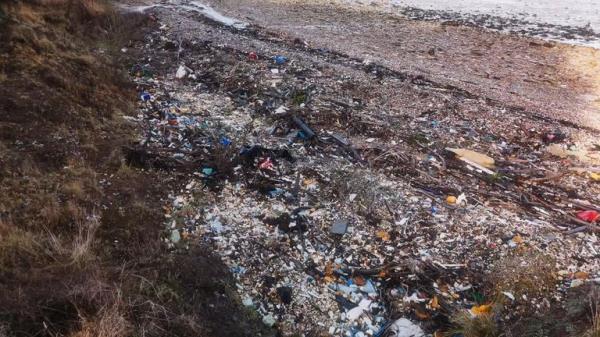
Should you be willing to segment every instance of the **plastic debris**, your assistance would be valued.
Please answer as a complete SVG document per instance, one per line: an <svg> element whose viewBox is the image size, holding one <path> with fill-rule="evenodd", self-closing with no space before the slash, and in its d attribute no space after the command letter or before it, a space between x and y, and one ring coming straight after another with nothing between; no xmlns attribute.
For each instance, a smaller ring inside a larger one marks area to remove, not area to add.
<svg viewBox="0 0 600 337"><path fill-rule="evenodd" d="M351 309L346 313L346 317L351 321L353 321L357 319L363 314L364 310L362 307L358 306Z"/></svg>
<svg viewBox="0 0 600 337"><path fill-rule="evenodd" d="M332 234L342 235L346 233L349 222L345 219L339 219L335 221L334 221L332 225L330 230Z"/></svg>
<svg viewBox="0 0 600 337"><path fill-rule="evenodd" d="M273 198L283 195L285 192L286 191L280 188L274 188L274 189L269 191L268 194L269 196Z"/></svg>
<svg viewBox="0 0 600 337"><path fill-rule="evenodd" d="M224 146L226 147L230 145L231 145L232 141L228 138L223 136L222 138L221 136L219 143Z"/></svg>
<svg viewBox="0 0 600 337"><path fill-rule="evenodd" d="M391 333L390 337L423 337L427 334L416 324L405 318L400 318L392 323L388 329L389 333Z"/></svg>
<svg viewBox="0 0 600 337"><path fill-rule="evenodd" d="M488 304L481 304L483 305L474 306L468 311L474 316L486 315L490 313L492 308L492 305Z"/></svg>
<svg viewBox="0 0 600 337"><path fill-rule="evenodd" d="M302 131L305 135L304 137L307 139L309 139L315 136L315 132L305 123L299 117L295 116L292 117L292 118L294 122Z"/></svg>
<svg viewBox="0 0 600 337"><path fill-rule="evenodd" d="M292 288L290 287L281 287L277 288L277 293L279 296L279 297L284 304L290 304L292 301Z"/></svg>
<svg viewBox="0 0 600 337"><path fill-rule="evenodd" d="M513 294L509 292L503 291L502 293L507 297L513 301L515 300L515 296Z"/></svg>
<svg viewBox="0 0 600 337"><path fill-rule="evenodd" d="M582 211L578 213L577 212L577 217L581 220L592 223L593 222L595 222L600 219L600 213L597 211L592 210L588 210L586 211Z"/></svg>
<svg viewBox="0 0 600 337"><path fill-rule="evenodd" d="M273 317L274 316L269 314L263 317L263 323L268 326L271 327L271 326L275 325L276 321L277 320Z"/></svg>
<svg viewBox="0 0 600 337"><path fill-rule="evenodd" d="M244 306L249 307L253 307L254 305L252 298L248 296L247 296L243 298L242 303Z"/></svg>
<svg viewBox="0 0 600 337"><path fill-rule="evenodd" d="M181 236L179 230L175 229L174 228L171 232L170 238L171 242L175 244L179 242L181 240Z"/></svg>
<svg viewBox="0 0 600 337"><path fill-rule="evenodd" d="M259 164L259 168L262 170L273 170L274 168L274 164L271 158L264 158Z"/></svg>
<svg viewBox="0 0 600 337"><path fill-rule="evenodd" d="M447 197L446 200L447 203L453 205L457 203L457 198L454 196L451 195Z"/></svg>
<svg viewBox="0 0 600 337"><path fill-rule="evenodd" d="M566 139L566 135L560 131L558 129L557 131L545 133L543 137L544 142L549 143L556 143L561 142Z"/></svg>
<svg viewBox="0 0 600 337"><path fill-rule="evenodd" d="M555 213L573 214L593 203L599 186L590 182L592 168L579 164L581 171L564 170L565 162L546 154L545 147L553 144L565 149L576 148L527 127L538 124L521 116L511 119L505 111L485 105L486 118L497 115L503 118L482 122L460 107L464 102L415 83L398 87L393 75L374 62L356 62L339 73L317 59L327 59L327 49L302 59L302 50L293 50L294 62L258 57L264 50L242 54L232 53L228 40L206 44L203 39L189 38L192 46L176 61L191 67L182 78L194 78L194 82L177 81L174 60L154 51L162 48L165 40L176 41L181 37L167 27L150 36L144 46L147 55L132 72L140 93L139 115L127 119L143 125L143 137L127 157L131 164L186 176L185 189L174 186L165 213L165 242L175 251L198 243L209 246L230 269L243 304L257 312L268 326L277 326L284 336L312 333L315 326L320 334L338 336L425 336L420 326L401 316L422 318L428 331L433 331L450 308L463 311L484 300L475 293L484 286L476 283L499 259L526 245L536 251L557 253L557 265L568 271L553 296L575 285L595 279L596 236L588 232L593 225L584 226L584 233L571 236L560 233L565 217L558 221ZM415 99L414 105L431 106L431 110L414 116L411 109L383 112L378 97L385 97L391 88L409 92L402 99ZM446 102L461 108L462 114L447 114L441 109ZM488 155L461 148L442 150L446 144L485 150ZM590 273L589 279L570 279L575 269ZM368 76L375 75L390 88L383 91ZM527 303L540 304L541 298L518 298L519 305ZM568 179L554 179L553 172L565 171ZM376 91L370 96L361 91L367 87ZM486 307L474 306L473 312L484 312ZM497 172L493 157L502 163ZM469 104L486 104L474 99ZM541 130L552 130L560 126L555 125ZM363 80L365 68L370 74Z"/></svg>
<svg viewBox="0 0 600 337"><path fill-rule="evenodd" d="M184 65L180 65L175 75L177 79L182 79L186 77L191 70Z"/></svg>
<svg viewBox="0 0 600 337"><path fill-rule="evenodd" d="M470 164L475 164L475 165L489 169L495 169L495 163L494 159L484 154L470 150L466 149L456 148L447 148L447 150L452 152L456 154L460 160L462 160Z"/></svg>
<svg viewBox="0 0 600 337"><path fill-rule="evenodd" d="M288 58L284 56L278 55L273 57L274 62L278 65L282 65L286 63L288 60Z"/></svg>
<svg viewBox="0 0 600 337"><path fill-rule="evenodd" d="M152 97L150 94L151 93L146 92L142 92L140 95L140 99L145 102L150 101Z"/></svg>

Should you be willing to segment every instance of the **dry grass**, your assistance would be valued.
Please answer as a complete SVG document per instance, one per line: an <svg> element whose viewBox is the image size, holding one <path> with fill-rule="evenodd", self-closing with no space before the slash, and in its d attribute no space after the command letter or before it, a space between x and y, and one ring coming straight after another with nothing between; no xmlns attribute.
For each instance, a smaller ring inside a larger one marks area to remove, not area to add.
<svg viewBox="0 0 600 337"><path fill-rule="evenodd" d="M356 209L359 214L365 214L375 219L385 218L390 216L387 210L388 203L392 205L398 194L391 188L386 186L382 186L378 180L378 178L370 169L349 171L332 168L334 171L330 185L328 186L331 196L334 200L348 200L351 193L356 195L352 204ZM380 215L375 212L382 212Z"/></svg>
<svg viewBox="0 0 600 337"><path fill-rule="evenodd" d="M48 233L51 256L52 255L56 261L65 260L70 264L80 267L86 266L84 265L95 260L95 255L93 250L95 234L100 224L97 216L93 215L88 217L87 221L77 223L77 231L73 238L66 240L52 233Z"/></svg>
<svg viewBox="0 0 600 337"><path fill-rule="evenodd" d="M597 299L593 294L589 305L590 306L591 326L584 334L583 337L600 337L600 304Z"/></svg>
<svg viewBox="0 0 600 337"><path fill-rule="evenodd" d="M43 252L42 247L33 233L21 230L4 221L0 220L0 270L7 270L17 265L29 264L33 261L38 261Z"/></svg>
<svg viewBox="0 0 600 337"><path fill-rule="evenodd" d="M456 328L447 336L454 336L461 333L464 337L499 337L501 334L497 322L492 314L485 314L474 317L468 311L462 311L451 317L451 321Z"/></svg>
<svg viewBox="0 0 600 337"><path fill-rule="evenodd" d="M120 304L116 303L111 306L103 308L95 317L89 318L83 318L82 326L81 330L76 332L71 335L73 337L120 337L130 335L132 328L132 324L127 319Z"/></svg>
<svg viewBox="0 0 600 337"><path fill-rule="evenodd" d="M503 258L495 263L487 279L495 294L500 294L504 291L512 293L518 299L524 296L530 298L542 298L554 289L557 281L555 260L552 257L535 251L517 251Z"/></svg>
<svg viewBox="0 0 600 337"><path fill-rule="evenodd" d="M584 334L584 337L600 337L600 314L596 313L596 314L593 319L592 327Z"/></svg>

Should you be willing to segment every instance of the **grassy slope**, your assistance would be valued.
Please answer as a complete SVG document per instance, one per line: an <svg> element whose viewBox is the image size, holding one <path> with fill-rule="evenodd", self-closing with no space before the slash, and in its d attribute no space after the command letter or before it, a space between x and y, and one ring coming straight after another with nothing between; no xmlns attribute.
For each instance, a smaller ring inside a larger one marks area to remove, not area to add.
<svg viewBox="0 0 600 337"><path fill-rule="evenodd" d="M134 127L126 124L120 116L134 111L135 89L125 80L123 63L112 63L110 55L133 36L126 32L140 31L147 19L135 16L124 18L113 12L105 3L92 0L42 0L21 2L0 2L0 162L0 319L0 336L247 336L268 335L257 319L240 308L225 268L208 252L198 248L185 255L168 254L161 244L163 196L178 185L178 180L160 172L135 170L124 164L122 148L136 137Z"/></svg>

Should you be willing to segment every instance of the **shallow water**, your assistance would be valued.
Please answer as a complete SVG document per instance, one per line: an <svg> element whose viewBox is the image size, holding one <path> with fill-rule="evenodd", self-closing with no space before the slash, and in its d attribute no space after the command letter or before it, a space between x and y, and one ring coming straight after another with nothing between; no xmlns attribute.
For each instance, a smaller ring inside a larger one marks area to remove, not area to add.
<svg viewBox="0 0 600 337"><path fill-rule="evenodd" d="M515 17L532 22L571 26L578 26L582 27L589 24L594 31L600 32L600 0L449 0L393 0L392 3L402 6L408 6L426 9L459 11L474 14L486 14L503 17Z"/></svg>
<svg viewBox="0 0 600 337"><path fill-rule="evenodd" d="M361 0L341 0L349 5L354 4L371 5L375 3L394 12L399 11L411 18L423 20L457 21L472 25L484 27L502 31L513 32L545 39L600 48L600 0L381 0L377 1Z"/></svg>

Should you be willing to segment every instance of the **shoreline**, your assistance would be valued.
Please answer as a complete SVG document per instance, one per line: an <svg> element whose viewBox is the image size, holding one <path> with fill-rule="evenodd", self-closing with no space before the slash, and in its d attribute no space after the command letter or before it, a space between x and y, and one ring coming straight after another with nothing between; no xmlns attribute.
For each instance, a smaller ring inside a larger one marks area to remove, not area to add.
<svg viewBox="0 0 600 337"><path fill-rule="evenodd" d="M370 2L366 3L356 0L341 0L340 3L346 6L377 10L419 21L431 21L441 23L451 23L474 27L484 28L494 31L509 33L525 37L531 37L573 45L590 47L600 49L600 20L592 14L584 14L578 9L569 11L569 6L577 6L581 4L564 4L566 13L551 15L560 5L534 4L530 6L519 3L514 4L509 2L498 4L472 3L468 0L450 3L438 2L426 2L406 0L397 0L392 3L386 2ZM590 13L600 13L600 5L588 4ZM575 11L580 17L573 18Z"/></svg>

